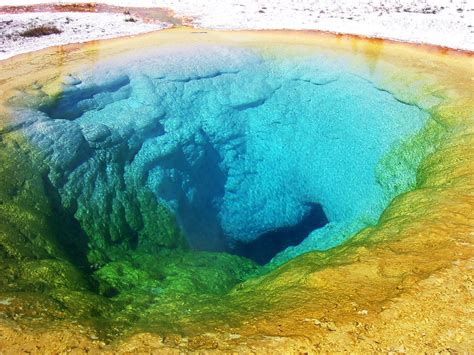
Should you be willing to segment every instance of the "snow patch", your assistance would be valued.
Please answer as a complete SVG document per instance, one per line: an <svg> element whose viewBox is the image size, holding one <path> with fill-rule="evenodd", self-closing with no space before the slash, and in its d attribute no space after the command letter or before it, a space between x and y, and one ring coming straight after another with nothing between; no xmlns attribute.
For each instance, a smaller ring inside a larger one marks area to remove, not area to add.
<svg viewBox="0 0 474 355"><path fill-rule="evenodd" d="M64 45L70 43L79 43L93 40L111 38L131 35L158 30L169 27L168 23L145 23L139 18L133 17L132 21L130 16L125 14L64 12L60 13L44 12L40 13L0 14L0 60L8 58L18 54L30 52L51 46ZM63 33L37 37L22 37L21 33L29 29L43 25L56 26Z"/></svg>
<svg viewBox="0 0 474 355"><path fill-rule="evenodd" d="M170 8L179 16L192 18L194 27L217 29L309 29L351 34L420 43L424 43L474 51L474 5L465 0L345 0L336 2L332 0L243 0L236 1L224 0L143 0L139 1L125 0L103 0L102 3L119 6L148 7L163 7ZM116 33L113 26L104 26L93 33L97 34L96 38L105 38L120 35L127 31L131 34L139 32L136 25L123 27L119 26L121 30ZM5 0L2 5L24 5L45 2L40 0ZM53 2L57 4L74 2L62 0ZM103 36L101 29L105 27L106 32ZM94 21L89 21L89 25L93 26ZM94 2L88 0L80 2ZM90 37L79 40L88 40Z"/></svg>

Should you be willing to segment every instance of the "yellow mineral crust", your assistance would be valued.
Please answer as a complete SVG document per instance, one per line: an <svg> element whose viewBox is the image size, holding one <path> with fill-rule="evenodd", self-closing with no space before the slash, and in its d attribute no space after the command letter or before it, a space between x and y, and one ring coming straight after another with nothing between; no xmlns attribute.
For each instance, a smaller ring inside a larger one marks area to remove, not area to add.
<svg viewBox="0 0 474 355"><path fill-rule="evenodd" d="M0 352L17 353L28 351L36 353L76 352L133 353L142 352L177 353L181 351L257 353L307 353L340 351L369 352L468 352L474 349L473 299L474 233L474 54L384 41L306 32L218 32L196 33L189 29L177 29L130 38L54 48L13 58L1 63L0 89L4 101L13 96L15 89L37 81L45 84L50 93L58 92L61 75L103 59L141 48L178 43L220 43L255 46L272 56L272 46L285 45L319 46L339 51L341 55L354 57L354 69L384 90L390 91L399 99L427 109L445 132L439 147L422 162L417 172L416 189L396 197L384 212L376 226L364 230L345 244L326 252L310 252L294 259L269 273L240 284L226 296L228 307L223 314L200 318L200 322L190 319L186 335L165 336L149 333L138 333L108 344L88 336L81 326L64 321L52 329L20 329L13 323L0 323ZM293 46L286 55L292 55Z"/></svg>

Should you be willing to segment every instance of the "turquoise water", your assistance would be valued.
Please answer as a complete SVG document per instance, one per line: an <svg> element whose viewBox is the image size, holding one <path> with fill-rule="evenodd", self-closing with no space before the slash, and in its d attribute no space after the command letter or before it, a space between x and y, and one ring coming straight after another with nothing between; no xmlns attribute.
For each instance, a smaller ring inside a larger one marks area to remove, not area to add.
<svg viewBox="0 0 474 355"><path fill-rule="evenodd" d="M375 223L392 196L384 190L376 176L376 168L382 158L403 140L421 129L429 115L417 107L403 103L347 69L348 64L318 53L296 58L265 57L253 50L233 47L201 46L162 49L100 64L91 69L65 76L63 93L60 98L52 98L38 92L34 107L17 109L17 120L26 136L41 152L49 169L48 178L59 195L62 207L76 219L89 238L89 248L99 250L96 259L111 258L116 249L139 248L149 246L172 247L178 244L174 232L162 227L163 206L177 222L188 244L195 249L230 252L235 244L249 243L272 231L297 225L309 214L312 206L320 204L329 223L305 235L300 245L279 255L276 260L281 261L310 250L324 250L337 245L362 227Z"/></svg>

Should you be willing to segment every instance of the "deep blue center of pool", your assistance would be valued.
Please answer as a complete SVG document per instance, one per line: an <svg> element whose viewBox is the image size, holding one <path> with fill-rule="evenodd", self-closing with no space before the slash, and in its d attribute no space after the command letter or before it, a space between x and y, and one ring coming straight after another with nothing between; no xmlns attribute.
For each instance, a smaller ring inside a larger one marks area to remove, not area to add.
<svg viewBox="0 0 474 355"><path fill-rule="evenodd" d="M148 238L161 233L150 197L173 212L192 249L230 251L264 263L288 246L307 243L298 253L312 249L326 249L341 243L350 231L377 220L389 201L376 176L375 168L385 154L402 141L422 128L428 116L426 112L398 100L389 93L376 87L369 81L349 72L344 62L339 62L319 53L288 59L264 57L256 51L243 48L203 46L188 48L169 48L97 65L94 69L65 76L63 94L55 100L44 100L36 108L19 110L17 119L25 121L24 132L45 154L50 170L49 178L59 193L63 205L77 219L88 235L102 235L110 244L130 240L130 247L136 248Z"/></svg>

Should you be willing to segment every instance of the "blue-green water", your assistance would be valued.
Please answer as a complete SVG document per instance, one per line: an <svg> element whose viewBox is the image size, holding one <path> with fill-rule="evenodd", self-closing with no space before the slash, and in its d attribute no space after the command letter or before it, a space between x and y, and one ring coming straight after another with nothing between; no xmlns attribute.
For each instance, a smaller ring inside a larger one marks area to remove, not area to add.
<svg viewBox="0 0 474 355"><path fill-rule="evenodd" d="M39 148L49 169L48 178L60 197L61 204L78 222L89 238L89 261L99 263L126 249L173 247L180 243L176 229L163 222L175 220L191 248L215 251L230 251L235 244L249 243L272 231L297 225L310 213L311 205L320 204L329 223L309 233L300 246L279 256L280 261L309 250L331 248L364 226L376 221L393 196L383 189L376 175L376 168L382 158L403 140L421 129L429 115L417 107L400 102L389 93L378 89L370 82L349 72L345 63L320 54L288 59L263 57L254 50L229 47L200 46L185 48L168 48L98 65L93 69L65 76L63 94L58 98L47 97L39 89L37 104L31 108L18 108L17 119L29 141Z"/></svg>

